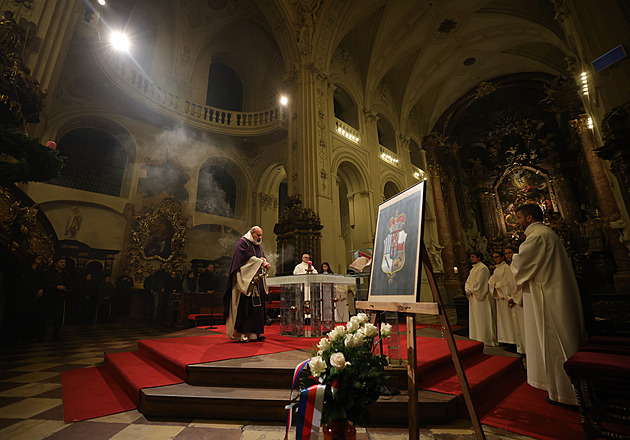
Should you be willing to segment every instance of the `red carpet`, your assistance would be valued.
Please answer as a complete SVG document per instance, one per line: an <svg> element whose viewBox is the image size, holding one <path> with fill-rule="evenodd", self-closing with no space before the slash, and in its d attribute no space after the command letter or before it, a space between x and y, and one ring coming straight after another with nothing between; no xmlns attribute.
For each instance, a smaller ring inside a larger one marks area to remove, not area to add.
<svg viewBox="0 0 630 440"><path fill-rule="evenodd" d="M585 436L580 423L580 417L578 413L545 402L546 391L536 389L525 383L520 386L484 417L482 419L482 423L539 439L544 440L584 440Z"/></svg>
<svg viewBox="0 0 630 440"><path fill-rule="evenodd" d="M227 340L225 334L146 340L139 341L137 352L106 353L105 366L62 372L64 415L67 422L87 419L132 409L138 405L139 389L185 382L187 378L187 365L282 352L298 349L312 349L320 338L296 338L279 335L279 325L266 328L267 340L263 343L242 344ZM459 340L456 343L468 377L476 407L481 415L491 409L521 383L524 376L519 358L483 355L483 344L475 341ZM445 342L439 338L417 337L419 387L433 391L461 395L459 384L453 368L449 350ZM406 353L406 339L401 337L401 352ZM225 326L220 326L214 331L225 332Z"/></svg>
<svg viewBox="0 0 630 440"><path fill-rule="evenodd" d="M83 420L135 409L137 406L104 366L92 368L87 368L62 372L62 384L64 417L66 422Z"/></svg>
<svg viewBox="0 0 630 440"><path fill-rule="evenodd" d="M310 349L318 342L320 338L295 338L278 335L279 331L272 326L265 330L269 338L263 343L253 343L243 344L228 340L224 334L214 334L202 336L157 339L138 341L138 352L105 353L105 366L66 371L62 372L62 381L64 416L66 422L83 420L130 410L137 407L140 389L145 388L181 383L187 379L186 365L290 351L302 348ZM225 333L225 325L216 330Z"/></svg>

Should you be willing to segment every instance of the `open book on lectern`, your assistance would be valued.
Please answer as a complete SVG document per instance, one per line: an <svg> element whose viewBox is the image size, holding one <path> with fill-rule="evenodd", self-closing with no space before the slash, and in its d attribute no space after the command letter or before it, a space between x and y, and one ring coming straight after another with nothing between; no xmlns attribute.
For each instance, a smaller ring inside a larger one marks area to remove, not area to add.
<svg viewBox="0 0 630 440"><path fill-rule="evenodd" d="M426 187L426 180L411 187L380 204L378 210L369 291L368 302L389 302L414 303L419 301L420 295L422 260L422 242L423 236Z"/></svg>

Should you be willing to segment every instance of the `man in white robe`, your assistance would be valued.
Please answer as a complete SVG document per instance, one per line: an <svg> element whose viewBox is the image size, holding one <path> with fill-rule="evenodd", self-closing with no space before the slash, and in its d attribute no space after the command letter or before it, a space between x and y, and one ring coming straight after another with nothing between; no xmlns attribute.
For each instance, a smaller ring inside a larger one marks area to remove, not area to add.
<svg viewBox="0 0 630 440"><path fill-rule="evenodd" d="M497 338L500 343L517 345L517 340L514 323L514 319L509 305L510 293L516 289L514 279L509 266L505 263L505 256L501 251L496 251L492 253L495 264L495 269L489 280L489 290L492 297L496 300L497 316Z"/></svg>
<svg viewBox="0 0 630 440"><path fill-rule="evenodd" d="M526 239L519 248L519 253L514 255L511 267L517 287L523 291L523 299L528 383L536 388L548 390L548 400L563 404L576 405L576 400L573 388L563 366L564 362L576 352L586 339L581 298L570 260L560 239L551 229L542 223L543 213L538 205L528 204L517 208L517 223L525 231Z"/></svg>
<svg viewBox="0 0 630 440"><path fill-rule="evenodd" d="M508 292L508 303L513 320L514 325L517 353L522 355L526 354L525 347L525 339L523 309L523 304L522 300L523 296L522 289L517 289L516 286L513 275L510 267L509 274L511 283ZM508 264L511 264L513 256L519 250L508 245L504 251L505 256Z"/></svg>
<svg viewBox="0 0 630 440"><path fill-rule="evenodd" d="M293 273L295 275L306 274L311 273L312 274L316 274L318 273L316 269L311 265L311 270L309 273L308 269L309 267L308 263L310 260L310 255L308 254L303 254L302 256L302 260L299 264L295 266Z"/></svg>
<svg viewBox="0 0 630 440"><path fill-rule="evenodd" d="M490 275L489 270L485 264L481 262L482 254L475 251L470 254L470 261L473 265L465 285L465 289L466 295L469 301L469 338L475 340L480 341L489 346L497 346L496 328L492 312L491 301L495 300L489 295L488 282Z"/></svg>

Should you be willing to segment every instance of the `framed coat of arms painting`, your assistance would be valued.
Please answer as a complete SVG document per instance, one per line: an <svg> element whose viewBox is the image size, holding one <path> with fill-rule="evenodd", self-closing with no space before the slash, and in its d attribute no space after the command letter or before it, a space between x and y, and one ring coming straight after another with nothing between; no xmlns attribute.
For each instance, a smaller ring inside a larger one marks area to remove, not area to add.
<svg viewBox="0 0 630 440"><path fill-rule="evenodd" d="M421 247L423 235L424 213L426 190L426 181L422 181L391 198L379 205L376 228L368 301L386 302L417 302L420 296L421 258Z"/></svg>

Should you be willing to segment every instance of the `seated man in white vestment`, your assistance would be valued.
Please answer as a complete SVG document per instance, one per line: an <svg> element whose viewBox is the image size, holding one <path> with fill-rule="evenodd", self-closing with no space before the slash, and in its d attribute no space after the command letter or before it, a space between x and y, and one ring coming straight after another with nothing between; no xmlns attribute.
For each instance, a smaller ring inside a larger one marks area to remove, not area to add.
<svg viewBox="0 0 630 440"><path fill-rule="evenodd" d="M493 318L491 302L495 300L489 295L489 287L488 282L490 275L489 270L485 264L481 261L483 255L479 252L475 251L470 254L470 261L473 265L465 285L465 289L466 295L469 301L469 338L475 340L480 341L489 346L497 346L496 330L496 326Z"/></svg>
<svg viewBox="0 0 630 440"><path fill-rule="evenodd" d="M309 254L302 254L302 261L294 267L293 275L310 274L318 274L317 270L311 264L309 267L310 258ZM308 271L310 266L310 272Z"/></svg>
<svg viewBox="0 0 630 440"><path fill-rule="evenodd" d="M577 283L569 257L559 237L547 226L542 223L543 213L537 204L527 204L516 209L517 223L525 231L526 239L520 246L519 253L514 255L511 267L517 287L523 290L523 299L528 383L535 388L544 389L548 392L548 401L564 404L575 405L576 401L573 387L563 367L564 362L576 352L586 339L581 299Z"/></svg>

